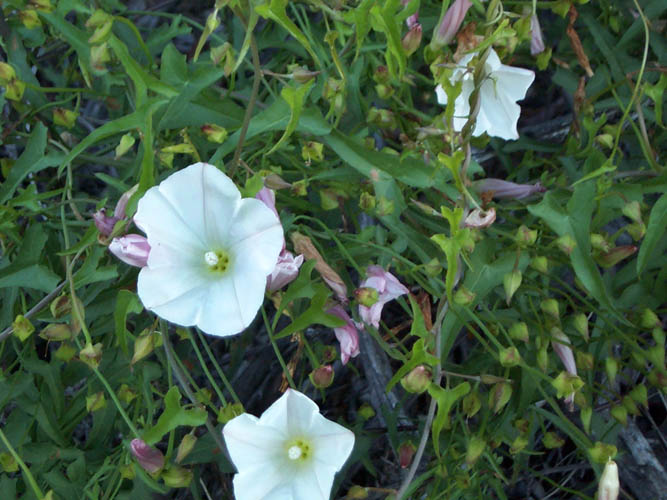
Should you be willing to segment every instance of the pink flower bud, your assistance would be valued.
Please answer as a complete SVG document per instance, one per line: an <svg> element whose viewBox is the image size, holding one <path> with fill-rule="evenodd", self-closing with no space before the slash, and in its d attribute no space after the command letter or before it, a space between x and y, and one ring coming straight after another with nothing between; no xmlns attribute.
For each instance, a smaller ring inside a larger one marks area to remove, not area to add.
<svg viewBox="0 0 667 500"><path fill-rule="evenodd" d="M422 35L422 27L420 23L415 23L410 29L407 33L402 40L402 45L405 51L408 56L413 54L419 47L421 43Z"/></svg>
<svg viewBox="0 0 667 500"><path fill-rule="evenodd" d="M475 182L474 185L475 190L480 193L489 192L493 192L493 198L500 199L521 199L526 198L536 193L543 193L547 189L539 182L532 184L520 184L493 178L487 178Z"/></svg>
<svg viewBox="0 0 667 500"><path fill-rule="evenodd" d="M274 191L264 186L255 196L255 198L261 201L274 212L275 216L279 218L279 216L275 206L275 195Z"/></svg>
<svg viewBox="0 0 667 500"><path fill-rule="evenodd" d="M378 298L376 302L369 307L363 305L359 305L359 313L363 321L378 328L381 317L382 308L388 302L402 295L409 293L409 291L404 285L400 283L396 277L379 266L369 266L367 269L367 279L360 284L360 288L372 288L378 291Z"/></svg>
<svg viewBox="0 0 667 500"><path fill-rule="evenodd" d="M299 255L296 257L290 252L284 249L283 249L278 258L277 263L273 271L269 276L267 282L267 291L272 292L282 288L294 280L298 275L300 266L302 265L304 259L303 255Z"/></svg>
<svg viewBox="0 0 667 500"><path fill-rule="evenodd" d="M410 466L414 455L416 451L415 445L410 441L405 441L399 445L398 451L400 468L404 469Z"/></svg>
<svg viewBox="0 0 667 500"><path fill-rule="evenodd" d="M109 250L118 258L127 264L138 267L143 267L147 265L148 258L150 250L150 246L146 237L135 234L128 234L124 236L114 238L109 246Z"/></svg>
<svg viewBox="0 0 667 500"><path fill-rule="evenodd" d="M453 40L463 21L467 12L472 5L472 3L468 0L455 0L453 4L448 9L437 28L434 34L433 43L438 47L447 45Z"/></svg>
<svg viewBox="0 0 667 500"><path fill-rule="evenodd" d="M531 17L531 41L530 45L531 55L535 56L545 50L545 46L543 40L542 33L539 21L535 12Z"/></svg>
<svg viewBox="0 0 667 500"><path fill-rule="evenodd" d="M552 341L552 347L562 362L567 372L573 376L577 376L577 369L569 338L559 329L559 328L555 327L551 329ZM573 409L574 401L574 393L572 393L566 397L564 401L570 409Z"/></svg>
<svg viewBox="0 0 667 500"><path fill-rule="evenodd" d="M164 465L164 456L160 451L150 446L140 439L133 439L131 442L131 451L134 456L143 469L152 474L158 472Z"/></svg>
<svg viewBox="0 0 667 500"><path fill-rule="evenodd" d="M408 17L405 21L408 28L408 29L412 29L414 26L418 24L418 15L419 17L418 11L412 15ZM404 6L409 4L410 0L401 0L402 5L404 5Z"/></svg>
<svg viewBox="0 0 667 500"><path fill-rule="evenodd" d="M119 199L115 207L114 212L114 217L118 220L126 218L126 213L125 213L127 205L131 197L137 192L139 185L137 184L130 189L124 193Z"/></svg>
<svg viewBox="0 0 667 500"><path fill-rule="evenodd" d="M105 209L101 209L93 214L93 219L96 226L98 230L103 236L108 237L112 232L115 224L119 219L113 216L111 217L107 216Z"/></svg>
<svg viewBox="0 0 667 500"><path fill-rule="evenodd" d="M340 344L342 364L346 364L351 357L356 357L359 353L359 341L357 328L355 324L351 319L342 306L337 305L327 311L327 313L338 317L346 322L345 326L334 328L334 332Z"/></svg>
<svg viewBox="0 0 667 500"><path fill-rule="evenodd" d="M330 365L324 365L312 371L309 375L309 377L314 386L319 389L324 389L330 386L332 383L335 375L333 367Z"/></svg>

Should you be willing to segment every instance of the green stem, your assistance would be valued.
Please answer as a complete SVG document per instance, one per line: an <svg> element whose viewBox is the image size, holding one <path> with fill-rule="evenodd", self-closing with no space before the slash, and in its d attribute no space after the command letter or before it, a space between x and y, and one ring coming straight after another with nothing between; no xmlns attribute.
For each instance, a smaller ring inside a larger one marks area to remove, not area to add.
<svg viewBox="0 0 667 500"><path fill-rule="evenodd" d="M38 485L35 479L27 466L15 450L9 441L0 427L0 439L9 452L17 463L21 469L28 483L39 500L44 499L44 495Z"/></svg>
<svg viewBox="0 0 667 500"><path fill-rule="evenodd" d="M223 405L223 406L227 406L227 401L211 374L205 362L197 345L193 335L191 329L188 329L188 336L191 343L195 352L197 358L205 374L215 391Z"/></svg>
<svg viewBox="0 0 667 500"><path fill-rule="evenodd" d="M274 338L272 328L268 318L264 307L262 306L261 310L262 314L270 341L279 362L282 368L284 374L291 388L295 389L297 388L288 369L280 351Z"/></svg>

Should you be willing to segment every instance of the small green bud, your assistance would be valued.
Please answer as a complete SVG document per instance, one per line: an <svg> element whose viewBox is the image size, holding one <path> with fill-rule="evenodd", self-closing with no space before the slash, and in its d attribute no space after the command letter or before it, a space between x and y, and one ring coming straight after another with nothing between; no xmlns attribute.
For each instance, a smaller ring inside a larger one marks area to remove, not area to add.
<svg viewBox="0 0 667 500"><path fill-rule="evenodd" d="M566 371L561 371L557 377L551 382L553 387L556 389L558 398L565 398L575 393L584 386L584 382L579 376L570 374Z"/></svg>
<svg viewBox="0 0 667 500"><path fill-rule="evenodd" d="M307 194L307 183L306 179L302 179L302 180L294 182L292 185L292 187L291 191L293 195L298 196L306 196Z"/></svg>
<svg viewBox="0 0 667 500"><path fill-rule="evenodd" d="M515 438L510 448L510 453L514 455L520 453L526 448L529 443L529 441L527 437L523 435L520 435Z"/></svg>
<svg viewBox="0 0 667 500"><path fill-rule="evenodd" d="M643 370L646 366L646 358L644 354L636 351L632 351L630 355L630 361L632 366L638 370Z"/></svg>
<svg viewBox="0 0 667 500"><path fill-rule="evenodd" d="M94 412L106 407L107 402L106 401L104 393L100 391L87 397L86 398L86 410L89 412Z"/></svg>
<svg viewBox="0 0 667 500"><path fill-rule="evenodd" d="M592 415L592 406L587 406L585 407L581 407L580 414L581 421L586 434L590 434L590 430Z"/></svg>
<svg viewBox="0 0 667 500"><path fill-rule="evenodd" d="M419 365L412 370L399 381L406 391L412 393L423 393L430 386L432 379L432 372L426 365Z"/></svg>
<svg viewBox="0 0 667 500"><path fill-rule="evenodd" d="M515 236L515 240L519 245L524 246L532 246L536 241L538 234L537 230L530 230L526 225L521 225L518 229Z"/></svg>
<svg viewBox="0 0 667 500"><path fill-rule="evenodd" d="M340 208L339 200L336 192L328 189L324 189L319 191L320 199L320 203L323 210L334 210Z"/></svg>
<svg viewBox="0 0 667 500"><path fill-rule="evenodd" d="M157 347L162 346L162 337L160 333L146 328L136 339L134 343L134 350L130 365L134 365L135 363L149 355Z"/></svg>
<svg viewBox="0 0 667 500"><path fill-rule="evenodd" d="M221 144L225 141L228 135L226 128L220 126L215 124L205 124L200 127L201 132L205 135L207 140L214 143Z"/></svg>
<svg viewBox="0 0 667 500"><path fill-rule="evenodd" d="M314 387L320 389L324 389L328 387L333 383L334 377L334 368L330 365L324 365L314 370L309 374L309 378Z"/></svg>
<svg viewBox="0 0 667 500"><path fill-rule="evenodd" d="M128 404L138 396L127 384L121 384L121 385L117 392L118 399L126 404Z"/></svg>
<svg viewBox="0 0 667 500"><path fill-rule="evenodd" d="M614 419L624 426L627 426L627 419L628 413L627 409L623 406L615 405L611 407L610 413Z"/></svg>
<svg viewBox="0 0 667 500"><path fill-rule="evenodd" d="M320 72L316 71L310 71L306 66L302 66L298 64L290 64L287 68L288 72L290 72L293 80L299 83L306 83L316 77Z"/></svg>
<svg viewBox="0 0 667 500"><path fill-rule="evenodd" d="M589 336L588 321L587 316L583 313L579 313L573 316L573 325L576 331L587 341L589 340Z"/></svg>
<svg viewBox="0 0 667 500"><path fill-rule="evenodd" d="M576 241L568 234L559 237L556 241L556 246L564 253L569 256L573 250L576 246Z"/></svg>
<svg viewBox="0 0 667 500"><path fill-rule="evenodd" d="M537 362L539 369L545 373L548 371L548 353L547 346L546 344L540 348L537 353Z"/></svg>
<svg viewBox="0 0 667 500"><path fill-rule="evenodd" d="M648 408L648 398L647 389L645 385L641 384L636 386L635 386L629 394L629 395L636 403Z"/></svg>
<svg viewBox="0 0 667 500"><path fill-rule="evenodd" d="M525 322L519 322L512 324L509 330L509 334L512 339L521 341L528 342L529 338L529 333L528 328Z"/></svg>
<svg viewBox="0 0 667 500"><path fill-rule="evenodd" d="M651 309L645 308L642 310L640 323L642 328L652 329L653 328L660 327L661 323L657 315Z"/></svg>
<svg viewBox="0 0 667 500"><path fill-rule="evenodd" d="M4 62L0 62L0 81L4 84L16 78L16 73L12 66Z"/></svg>
<svg viewBox="0 0 667 500"><path fill-rule="evenodd" d="M31 336L35 329L30 320L26 318L22 315L17 315L12 325L12 331L13 335L17 337L22 342L24 342Z"/></svg>
<svg viewBox="0 0 667 500"><path fill-rule="evenodd" d="M481 408L481 401L477 392L473 391L465 396L462 401L462 408L467 418L471 418L478 413Z"/></svg>
<svg viewBox="0 0 667 500"><path fill-rule="evenodd" d="M402 40L402 46L405 52L408 57L414 53L419 47L421 43L422 37L422 29L421 24L417 23L411 27Z"/></svg>
<svg viewBox="0 0 667 500"><path fill-rule="evenodd" d="M367 403L365 403L360 406L358 410L358 414L361 419L365 421L369 420L374 417L376 413L374 409Z"/></svg>
<svg viewBox="0 0 667 500"><path fill-rule="evenodd" d="M486 441L478 436L472 436L467 446L465 462L470 466L477 462L480 457L484 451L486 447Z"/></svg>
<svg viewBox="0 0 667 500"><path fill-rule="evenodd" d="M63 126L68 129L73 128L76 122L77 116L78 118L78 113L74 111L59 107L53 108L53 120L55 125Z"/></svg>
<svg viewBox="0 0 667 500"><path fill-rule="evenodd" d="M76 349L71 345L67 343L63 342L55 352L54 354L55 358L66 363L70 361L76 354Z"/></svg>
<svg viewBox="0 0 667 500"><path fill-rule="evenodd" d="M521 357L517 348L513 346L507 348L500 351L499 356L499 361L503 367L513 367L518 365L521 361Z"/></svg>
<svg viewBox="0 0 667 500"><path fill-rule="evenodd" d="M638 241L642 239L645 235L646 231L646 226L641 222L639 223L632 223L625 226L625 230L630 234L634 241Z"/></svg>
<svg viewBox="0 0 667 500"><path fill-rule="evenodd" d="M233 403L226 405L219 410L217 420L220 423L225 424L234 418L244 413L244 409L241 403Z"/></svg>
<svg viewBox="0 0 667 500"><path fill-rule="evenodd" d="M115 149L115 159L119 158L125 154L131 149L135 142L135 138L131 133L127 133L122 136L118 145Z"/></svg>
<svg viewBox="0 0 667 500"><path fill-rule="evenodd" d="M513 392L512 387L509 383L505 382L499 382L493 386L489 394L489 405L493 410L495 414L499 413L509 401L511 397Z"/></svg>
<svg viewBox="0 0 667 500"><path fill-rule="evenodd" d="M641 207L639 201L632 201L625 204L622 210L623 215L624 215L633 221L638 223L642 222L641 211Z"/></svg>
<svg viewBox="0 0 667 500"><path fill-rule="evenodd" d="M475 293L467 289L465 286L461 285L455 293L453 298L455 303L461 306L467 306L471 305L474 301L476 297Z"/></svg>
<svg viewBox="0 0 667 500"><path fill-rule="evenodd" d="M42 24L39 18L36 10L32 9L22 9L19 13L19 18L23 24L27 29L32 29L40 27Z"/></svg>
<svg viewBox="0 0 667 500"><path fill-rule="evenodd" d="M184 436L181 441L177 449L177 454L175 459L176 463L181 463L182 461L192 450L197 441L197 438L194 434L194 430Z"/></svg>
<svg viewBox="0 0 667 500"><path fill-rule="evenodd" d="M616 456L617 452L616 446L609 444L604 443L597 441L593 447L588 450L591 457L594 462L600 464L605 464Z"/></svg>
<svg viewBox="0 0 667 500"><path fill-rule="evenodd" d="M558 302L554 299L545 299L540 303L540 307L543 312L552 319L559 322L559 307Z"/></svg>
<svg viewBox="0 0 667 500"><path fill-rule="evenodd" d="M92 368L97 368L101 359L102 355L102 347L103 347L101 343L97 343L93 345L91 342L88 342L84 348L80 351L79 356L80 360L85 363Z"/></svg>
<svg viewBox="0 0 667 500"><path fill-rule="evenodd" d="M541 273L546 274L548 270L548 259L543 256L535 256L531 261L530 266L537 271Z"/></svg>
<svg viewBox="0 0 667 500"><path fill-rule="evenodd" d="M608 379L610 384L614 383L618 370L618 361L614 358L610 356L605 358L605 368Z"/></svg>
<svg viewBox="0 0 667 500"><path fill-rule="evenodd" d="M376 200L374 196L367 192L362 192L360 196L359 206L361 210L367 213L371 213L375 210L376 204Z"/></svg>
<svg viewBox="0 0 667 500"><path fill-rule="evenodd" d="M385 84L389 82L390 76L387 67L383 66L378 66L373 74L373 80L377 83L383 83Z"/></svg>
<svg viewBox="0 0 667 500"><path fill-rule="evenodd" d="M522 280L522 274L520 270L516 269L511 272L504 275L503 280L503 284L505 292L507 305L509 305L514 294L521 284Z"/></svg>
<svg viewBox="0 0 667 500"><path fill-rule="evenodd" d="M562 447L565 443L565 440L559 436L554 432L546 432L542 439L543 446L548 449L554 449Z"/></svg>
<svg viewBox="0 0 667 500"><path fill-rule="evenodd" d="M69 325L62 323L53 323L50 324L40 332L39 337L44 339L48 341L62 341L71 339L73 336L72 330Z"/></svg>
<svg viewBox="0 0 667 500"><path fill-rule="evenodd" d="M443 269L439 259L433 257L429 262L425 264L424 269L427 275L431 277L435 277L440 275L442 273Z"/></svg>
<svg viewBox="0 0 667 500"><path fill-rule="evenodd" d="M639 408L638 408L636 403L630 396L626 395L622 400L622 404L625 409L626 409L628 413L634 416L639 416L640 414Z"/></svg>
<svg viewBox="0 0 667 500"><path fill-rule="evenodd" d="M610 149L612 148L614 143L614 139L612 135L607 133L603 134L600 134L595 137L595 139L598 143L607 148Z"/></svg>
<svg viewBox="0 0 667 500"><path fill-rule="evenodd" d="M107 42L96 45L92 45L90 48L90 59L91 67L94 73L98 75L101 75L107 72L106 63L108 63L111 59L109 52Z"/></svg>
<svg viewBox="0 0 667 500"><path fill-rule="evenodd" d="M611 248L609 243L603 235L595 233L590 235L592 248L593 248L602 252L608 252Z"/></svg>
<svg viewBox="0 0 667 500"><path fill-rule="evenodd" d="M321 143L313 141L308 141L302 146L301 155L303 160L309 165L313 162L320 162L324 160L324 145Z"/></svg>
<svg viewBox="0 0 667 500"><path fill-rule="evenodd" d="M660 345L656 345L646 350L646 358L652 363L654 367L659 368L663 368L665 365L665 351L664 346Z"/></svg>
<svg viewBox="0 0 667 500"><path fill-rule="evenodd" d="M6 88L5 97L10 100L19 101L22 99L25 89L25 83L17 79L12 79L6 84Z"/></svg>
<svg viewBox="0 0 667 500"><path fill-rule="evenodd" d="M184 488L188 487L193 477L193 473L191 470L177 466L171 466L170 468L162 472L160 477L162 478L166 486L173 488Z"/></svg>
<svg viewBox="0 0 667 500"><path fill-rule="evenodd" d="M375 86L376 94L377 92L379 98L385 100L389 99L394 94L394 90L392 86L387 84L378 84Z"/></svg>

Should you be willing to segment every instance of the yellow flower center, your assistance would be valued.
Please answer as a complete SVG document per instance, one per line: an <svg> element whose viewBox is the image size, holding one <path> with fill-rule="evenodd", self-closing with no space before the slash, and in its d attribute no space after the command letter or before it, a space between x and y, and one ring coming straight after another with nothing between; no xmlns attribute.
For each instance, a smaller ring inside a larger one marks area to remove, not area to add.
<svg viewBox="0 0 667 500"><path fill-rule="evenodd" d="M204 255L204 260L206 264L210 270L218 273L222 273L226 272L229 267L230 261L230 257L228 253L222 250L218 250L214 251L207 251Z"/></svg>
<svg viewBox="0 0 667 500"><path fill-rule="evenodd" d="M309 459L312 453L310 444L307 440L300 438L289 441L287 444L287 455L290 460L296 462L303 462Z"/></svg>

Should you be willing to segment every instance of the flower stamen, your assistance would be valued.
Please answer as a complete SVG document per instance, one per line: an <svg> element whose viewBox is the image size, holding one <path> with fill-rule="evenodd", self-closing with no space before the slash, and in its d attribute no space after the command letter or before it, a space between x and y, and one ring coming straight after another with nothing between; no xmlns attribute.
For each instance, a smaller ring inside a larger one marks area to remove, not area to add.
<svg viewBox="0 0 667 500"><path fill-rule="evenodd" d="M204 254L204 260L207 265L211 271L219 272L223 273L228 269L230 261L230 257L226 252L222 251L209 251Z"/></svg>
<svg viewBox="0 0 667 500"><path fill-rule="evenodd" d="M302 439L296 439L288 443L287 450L287 454L288 458L292 461L297 461L302 462L308 460L311 454L311 450L310 445L306 440Z"/></svg>

